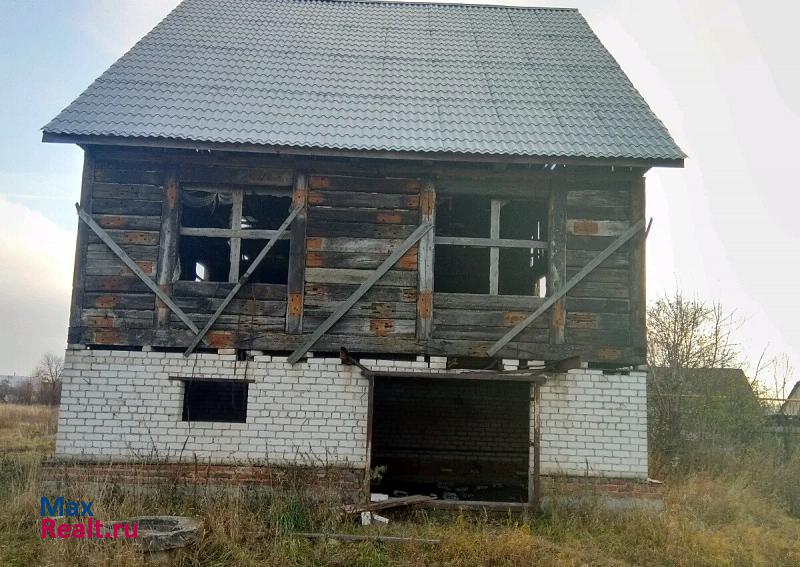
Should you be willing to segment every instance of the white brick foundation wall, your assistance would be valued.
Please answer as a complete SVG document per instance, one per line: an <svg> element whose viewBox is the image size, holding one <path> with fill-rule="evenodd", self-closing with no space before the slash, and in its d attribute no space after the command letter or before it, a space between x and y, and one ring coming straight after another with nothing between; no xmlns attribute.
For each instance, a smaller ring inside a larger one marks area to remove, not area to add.
<svg viewBox="0 0 800 567"><path fill-rule="evenodd" d="M56 450L56 456L101 460L153 459L190 462L195 456L205 461L270 463L276 465L309 464L363 467L366 462L368 382L355 367L342 365L338 359L311 358L292 366L282 357L258 356L248 361L238 361L235 355L197 354L187 359L179 353L94 350L67 350ZM636 478L647 477L646 373L606 374L600 370L579 369L551 378L542 388L541 460L543 473ZM183 383L170 377L250 380L246 423L182 422ZM432 356L430 361L361 360L367 367L378 370L445 372L445 359Z"/></svg>
<svg viewBox="0 0 800 567"><path fill-rule="evenodd" d="M552 378L541 389L541 461L543 474L555 474L599 476L646 479L648 474L646 372L608 373L594 369L576 369Z"/></svg>
<svg viewBox="0 0 800 567"><path fill-rule="evenodd" d="M179 353L90 350L67 350L56 449L56 455L106 459L112 457L162 459L191 461L194 456L215 461L254 461L275 464L307 464L364 466L366 459L367 398L368 382L354 367L340 365L338 359L314 359L292 366L277 357L259 357L253 361L237 361L235 355L198 354L186 359ZM182 422L183 382L169 379L169 376L256 380L248 386L247 423Z"/></svg>

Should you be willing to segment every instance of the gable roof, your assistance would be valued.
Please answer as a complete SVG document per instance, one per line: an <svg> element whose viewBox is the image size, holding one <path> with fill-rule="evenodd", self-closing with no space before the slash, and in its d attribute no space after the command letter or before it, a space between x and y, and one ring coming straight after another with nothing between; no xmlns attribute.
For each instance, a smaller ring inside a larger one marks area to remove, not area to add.
<svg viewBox="0 0 800 567"><path fill-rule="evenodd" d="M46 135L130 137L304 148L579 158L629 159L681 163L684 155L577 10L444 4L423 4L344 0L185 0L43 129Z"/></svg>
<svg viewBox="0 0 800 567"><path fill-rule="evenodd" d="M782 405L781 412L786 415L792 415L796 416L800 415L800 380L795 385Z"/></svg>
<svg viewBox="0 0 800 567"><path fill-rule="evenodd" d="M688 396L713 396L757 400L756 394L753 390L749 380L743 370L738 368L684 368L678 369L650 366L648 378L651 382L661 380L669 380L674 376L680 377L682 381L682 394Z"/></svg>

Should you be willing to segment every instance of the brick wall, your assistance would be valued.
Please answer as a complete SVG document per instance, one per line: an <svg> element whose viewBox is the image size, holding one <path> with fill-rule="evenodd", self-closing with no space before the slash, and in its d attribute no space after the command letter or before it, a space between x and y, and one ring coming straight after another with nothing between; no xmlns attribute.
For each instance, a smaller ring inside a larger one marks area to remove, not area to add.
<svg viewBox="0 0 800 567"><path fill-rule="evenodd" d="M291 367L284 358L260 356L250 361L238 361L235 355L198 354L186 359L179 353L91 350L68 350L66 356L56 453L60 457L152 459L175 460L197 457L217 462L234 461L266 461L273 464L316 464L364 466L366 459L367 395L368 383L356 369L339 364L339 359L311 359ZM247 423L182 422L183 384L170 376L255 380L249 385Z"/></svg>
<svg viewBox="0 0 800 567"><path fill-rule="evenodd" d="M56 455L91 460L188 460L197 458L216 463L245 462L278 465L328 465L358 468L366 464L368 383L356 368L342 365L338 359L311 358L290 367L283 357L258 356L248 361L238 361L235 355L197 354L187 359L179 353L91 350L67 350ZM646 411L646 373L615 374L581 368L552 378L542 388L542 473L549 474L584 475L623 478L647 478ZM183 383L170 377L250 380L246 423L182 422ZM479 386L499 395L480 394L487 402L485 414L479 414L480 405L464 409L471 422L457 426L461 434L455 446L489 447L493 436L501 435L512 410L502 409L502 384L494 383ZM361 360L367 367L379 370L445 372L446 359L431 357L430 361ZM522 450L521 440L506 438L499 452Z"/></svg>
<svg viewBox="0 0 800 567"><path fill-rule="evenodd" d="M594 369L576 369L548 380L541 390L542 409L541 448L542 474L554 474L599 476L646 479L648 470L647 438L646 373L638 371L627 373L610 373Z"/></svg>

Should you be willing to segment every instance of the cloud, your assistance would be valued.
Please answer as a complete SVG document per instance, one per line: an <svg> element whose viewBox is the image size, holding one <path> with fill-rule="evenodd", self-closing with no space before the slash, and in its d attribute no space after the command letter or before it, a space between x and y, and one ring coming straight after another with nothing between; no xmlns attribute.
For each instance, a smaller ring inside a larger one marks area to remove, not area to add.
<svg viewBox="0 0 800 567"><path fill-rule="evenodd" d="M0 216L3 220L3 227L0 233L0 264L4 267L0 283L0 373L26 373L35 365L41 355L48 351L59 352L65 348L73 266L75 234L60 227L35 210L8 200L0 195Z"/></svg>

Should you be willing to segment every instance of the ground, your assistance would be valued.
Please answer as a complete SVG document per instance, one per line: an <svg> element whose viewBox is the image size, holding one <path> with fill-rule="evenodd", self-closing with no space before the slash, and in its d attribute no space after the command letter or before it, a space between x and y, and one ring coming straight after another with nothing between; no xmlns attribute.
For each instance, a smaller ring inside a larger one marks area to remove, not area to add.
<svg viewBox="0 0 800 567"><path fill-rule="evenodd" d="M391 514L389 526L364 528L337 517L334 506L315 505L298 492L251 496L238 492L182 497L166 486L147 497L125 496L110 482L85 495L95 501L95 516L118 519L137 514L182 514L201 518L205 526L197 546L169 559L169 564L186 566L269 565L527 565L555 566L652 565L767 566L800 565L800 520L793 516L800 476L800 458L779 467L766 466L762 458L753 453L735 471L697 472L666 478L664 511L610 514L589 503L579 510L556 509L545 517L529 521L514 517L410 511ZM39 539L39 500L44 494L36 475L39 461L52 453L56 411L48 407L0 405L0 565L145 565L145 560L132 545L120 541L44 542ZM344 533L375 533L441 539L440 545L316 542L289 535L294 531L320 531Z"/></svg>

